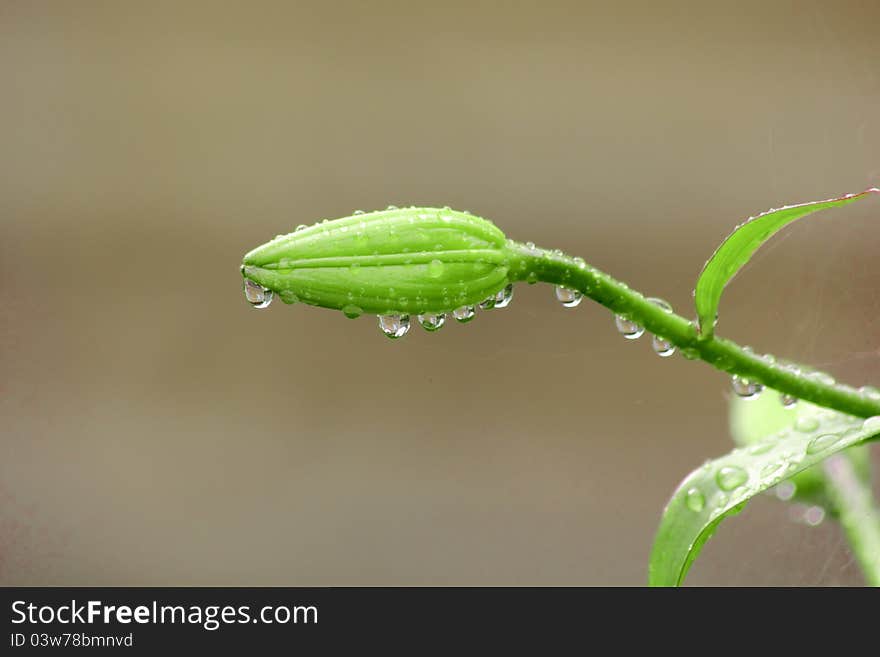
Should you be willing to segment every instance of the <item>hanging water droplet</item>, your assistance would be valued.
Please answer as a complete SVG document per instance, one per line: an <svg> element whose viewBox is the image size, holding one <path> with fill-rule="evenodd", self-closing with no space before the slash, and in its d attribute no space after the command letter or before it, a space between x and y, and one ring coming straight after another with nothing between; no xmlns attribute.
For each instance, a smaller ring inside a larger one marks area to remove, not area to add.
<svg viewBox="0 0 880 657"><path fill-rule="evenodd" d="M508 307L513 297L513 283L507 285L495 295L494 302L494 309L502 309Z"/></svg>
<svg viewBox="0 0 880 657"><path fill-rule="evenodd" d="M657 355L664 358L672 356L676 350L675 346L669 341L664 338L654 335L652 338L652 348Z"/></svg>
<svg viewBox="0 0 880 657"><path fill-rule="evenodd" d="M792 395L785 393L780 393L780 401L783 407L787 408L791 408L795 406L798 402L798 398Z"/></svg>
<svg viewBox="0 0 880 657"><path fill-rule="evenodd" d="M615 315L615 325L619 333L620 333L627 339L632 340L637 339L644 334L644 328L635 322L621 315Z"/></svg>
<svg viewBox="0 0 880 657"><path fill-rule="evenodd" d="M379 315L378 318L379 327L385 335L391 339L397 339L403 337L409 331L410 325L410 319L408 315L399 315L393 314L391 315Z"/></svg>
<svg viewBox="0 0 880 657"><path fill-rule="evenodd" d="M746 483L748 479L748 473L742 468L738 466L725 466L720 468L716 475L716 481L718 485L722 490L729 491L733 490Z"/></svg>
<svg viewBox="0 0 880 657"><path fill-rule="evenodd" d="M359 317L364 312L361 308L356 305L352 304L346 304L342 309L343 314L350 319L355 319Z"/></svg>
<svg viewBox="0 0 880 657"><path fill-rule="evenodd" d="M788 501L792 499L796 492L796 484L790 481L783 481L775 487L775 494L777 498L782 501Z"/></svg>
<svg viewBox="0 0 880 657"><path fill-rule="evenodd" d="M806 454L815 454L823 451L838 442L842 436L838 434L829 433L820 435L812 439L808 444L806 448Z"/></svg>
<svg viewBox="0 0 880 657"><path fill-rule="evenodd" d="M747 399L754 399L758 397L763 390L763 386L759 383L743 378L738 375L734 375L731 380L733 390L740 398Z"/></svg>
<svg viewBox="0 0 880 657"><path fill-rule="evenodd" d="M437 314L431 313L418 315L418 321L424 330L431 332L439 330L445 323L446 315L442 313Z"/></svg>
<svg viewBox="0 0 880 657"><path fill-rule="evenodd" d="M476 311L475 306L463 306L455 309L452 313L453 317L460 323L466 323L470 321L475 317Z"/></svg>
<svg viewBox="0 0 880 657"><path fill-rule="evenodd" d="M308 225L302 224L296 225L295 232L299 232L308 228Z"/></svg>
<svg viewBox="0 0 880 657"><path fill-rule="evenodd" d="M866 432L880 432L880 416L875 416L865 419L863 425L863 430Z"/></svg>
<svg viewBox="0 0 880 657"><path fill-rule="evenodd" d="M820 424L819 420L813 416L804 416L796 419L794 425L796 430L803 433L808 433L816 430Z"/></svg>
<svg viewBox="0 0 880 657"><path fill-rule="evenodd" d="M434 259L428 264L427 269L428 276L432 278L439 278L444 274L445 266L443 262L437 259Z"/></svg>
<svg viewBox="0 0 880 657"><path fill-rule="evenodd" d="M822 523L825 517L826 513L824 508L819 506L810 506L803 514L803 520L808 526L815 527Z"/></svg>
<svg viewBox="0 0 880 657"><path fill-rule="evenodd" d="M558 301L565 307L570 308L578 306L581 303L583 296L581 292L561 286L555 286L555 295Z"/></svg>
<svg viewBox="0 0 880 657"><path fill-rule="evenodd" d="M705 497L698 488L690 488L686 495L686 505L691 511L698 512L703 510L705 503Z"/></svg>
<svg viewBox="0 0 880 657"><path fill-rule="evenodd" d="M272 291L249 279L244 279L243 288L246 299L254 308L261 309L268 307L273 299L273 293Z"/></svg>

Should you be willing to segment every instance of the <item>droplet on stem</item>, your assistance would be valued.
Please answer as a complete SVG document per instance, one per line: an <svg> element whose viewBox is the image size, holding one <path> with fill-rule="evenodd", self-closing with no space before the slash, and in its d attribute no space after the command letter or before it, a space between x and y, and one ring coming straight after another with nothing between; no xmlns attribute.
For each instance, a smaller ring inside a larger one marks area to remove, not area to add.
<svg viewBox="0 0 880 657"><path fill-rule="evenodd" d="M431 313L418 315L418 321L424 330L431 332L439 330L445 323L446 315L442 313L437 314Z"/></svg>
<svg viewBox="0 0 880 657"><path fill-rule="evenodd" d="M632 340L637 339L644 334L644 328L635 322L622 315L615 315L615 325L619 333L620 333L627 339Z"/></svg>
<svg viewBox="0 0 880 657"><path fill-rule="evenodd" d="M740 398L747 399L754 399L759 396L763 389L763 385L757 382L751 381L738 375L734 375L731 380L733 390Z"/></svg>
<svg viewBox="0 0 880 657"><path fill-rule="evenodd" d="M382 332L390 339L397 339L406 335L410 327L410 319L408 315L402 315L393 314L389 315L379 315L378 320L379 326Z"/></svg>
<svg viewBox="0 0 880 657"><path fill-rule="evenodd" d="M466 323L474 319L476 312L475 306L472 305L468 306L463 306L455 309L452 313L454 319L461 323Z"/></svg>
<svg viewBox="0 0 880 657"><path fill-rule="evenodd" d="M570 308L578 306L581 303L583 296L580 291L575 290L561 286L555 286L555 295L558 301L565 307Z"/></svg>

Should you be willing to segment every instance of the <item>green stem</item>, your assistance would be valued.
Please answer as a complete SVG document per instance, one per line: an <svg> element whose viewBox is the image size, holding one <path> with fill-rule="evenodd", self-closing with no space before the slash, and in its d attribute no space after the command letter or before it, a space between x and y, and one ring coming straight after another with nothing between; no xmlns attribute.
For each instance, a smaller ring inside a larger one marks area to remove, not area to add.
<svg viewBox="0 0 880 657"><path fill-rule="evenodd" d="M747 350L732 341L714 336L701 336L694 322L665 310L625 284L575 258L556 251L549 251L509 240L506 252L511 281L545 282L575 289L616 313L624 316L677 346L686 357L702 360L719 369L800 399L853 416L866 417L880 415L880 402L849 386L828 382L784 363L778 363Z"/></svg>
<svg viewBox="0 0 880 657"><path fill-rule="evenodd" d="M880 586L880 513L874 504L870 484L862 480L856 473L850 460L845 455L841 454L826 460L823 465L826 477L825 487L838 513L838 520L845 532L849 543L860 565L867 584L871 586Z"/></svg>

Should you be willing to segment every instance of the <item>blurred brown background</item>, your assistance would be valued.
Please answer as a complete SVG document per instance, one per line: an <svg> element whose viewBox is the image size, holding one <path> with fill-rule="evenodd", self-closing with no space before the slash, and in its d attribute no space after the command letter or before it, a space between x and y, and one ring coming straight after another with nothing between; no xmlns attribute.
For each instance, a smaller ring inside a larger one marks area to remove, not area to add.
<svg viewBox="0 0 880 657"><path fill-rule="evenodd" d="M298 224L394 205L451 205L492 219L513 238L564 248L691 315L691 289L704 260L737 222L770 206L826 198L880 184L880 6L876 2L612 3L184 3L0 2L0 350L0 584L414 585L419 584L643 584L652 537L666 499L681 478L705 459L727 452L726 377L701 364L654 357L646 339L631 344L617 336L608 311L591 303L564 310L546 286L518 286L512 306L429 336L417 328L397 343L384 339L370 317L348 322L340 313L278 303L257 313L243 300L238 265L243 252ZM728 290L721 307L721 333L761 349L819 364L855 385L880 381L879 202L872 200L804 222L775 240ZM811 528L791 521L783 504L764 497L722 527L692 571L691 584L854 584L862 580L834 524Z"/></svg>

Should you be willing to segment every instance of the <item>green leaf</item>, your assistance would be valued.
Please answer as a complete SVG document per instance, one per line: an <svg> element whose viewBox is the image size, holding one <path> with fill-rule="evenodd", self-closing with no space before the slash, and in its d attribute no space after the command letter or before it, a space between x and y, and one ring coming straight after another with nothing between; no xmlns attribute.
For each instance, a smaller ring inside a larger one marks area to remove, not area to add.
<svg viewBox="0 0 880 657"><path fill-rule="evenodd" d="M792 222L820 210L842 206L873 193L880 193L880 189L872 188L857 194L849 194L839 198L790 206L774 209L751 218L736 228L724 241L706 263L697 282L694 295L699 324L702 334L708 338L713 332L720 300L724 288L729 282L750 259L760 246L782 228Z"/></svg>
<svg viewBox="0 0 880 657"><path fill-rule="evenodd" d="M682 583L691 564L724 518L739 512L752 497L806 470L832 455L880 434L880 417L863 420L830 411L823 411L814 415L815 423L802 423L744 447L739 447L729 454L708 462L693 472L680 484L667 505L655 538L649 565L649 586L676 586Z"/></svg>

